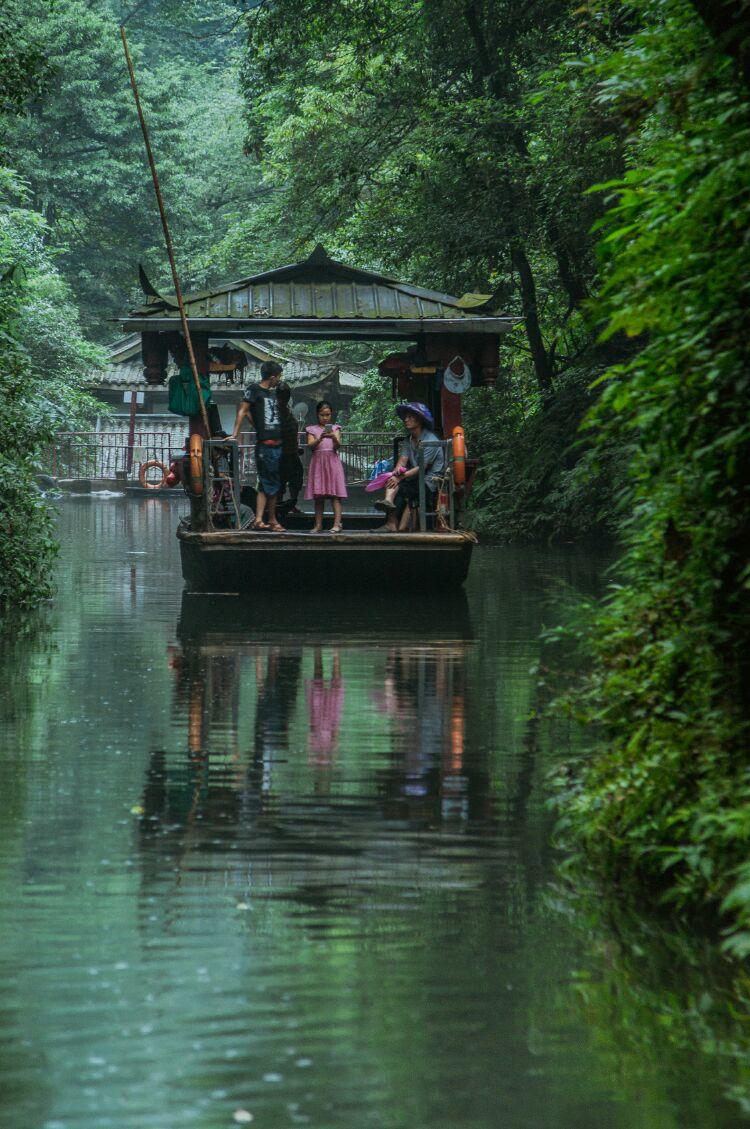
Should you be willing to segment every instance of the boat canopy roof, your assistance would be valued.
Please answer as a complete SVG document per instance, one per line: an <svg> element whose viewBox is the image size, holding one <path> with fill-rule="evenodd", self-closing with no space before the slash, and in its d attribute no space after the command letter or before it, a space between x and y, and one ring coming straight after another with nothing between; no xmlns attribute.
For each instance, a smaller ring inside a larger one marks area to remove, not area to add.
<svg viewBox="0 0 750 1129"><path fill-rule="evenodd" d="M424 334L498 334L510 331L519 319L496 310L495 296L486 294L466 294L459 298L404 283L382 274L360 269L331 259L322 245L318 245L309 257L303 261L184 296L185 308L191 330L225 336L267 335L277 339L364 339L413 340ZM180 317L175 295L158 293L140 267L140 281L147 301L119 320L126 331L146 332L180 330Z"/></svg>

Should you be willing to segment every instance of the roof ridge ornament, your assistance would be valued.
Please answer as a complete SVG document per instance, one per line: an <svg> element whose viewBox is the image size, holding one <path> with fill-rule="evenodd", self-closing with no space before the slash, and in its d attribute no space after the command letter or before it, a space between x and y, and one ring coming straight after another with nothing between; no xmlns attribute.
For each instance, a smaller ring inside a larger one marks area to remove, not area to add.
<svg viewBox="0 0 750 1129"><path fill-rule="evenodd" d="M166 297L156 290L146 274L143 265L139 262L138 267L139 281L142 289L149 299L156 299L161 302L167 307L173 309L179 309L175 299Z"/></svg>
<svg viewBox="0 0 750 1129"><path fill-rule="evenodd" d="M306 263L314 266L330 264L332 261L328 253L323 244L319 242L308 257Z"/></svg>
<svg viewBox="0 0 750 1129"><path fill-rule="evenodd" d="M150 282L145 272L143 265L139 261L138 266L138 272L139 280L142 290L147 296L159 298L161 296Z"/></svg>
<svg viewBox="0 0 750 1129"><path fill-rule="evenodd" d="M471 292L464 293L456 302L456 306L460 309L468 312L485 313L500 313L498 305L504 297L504 289L502 285L495 288L493 292L489 294L485 293Z"/></svg>

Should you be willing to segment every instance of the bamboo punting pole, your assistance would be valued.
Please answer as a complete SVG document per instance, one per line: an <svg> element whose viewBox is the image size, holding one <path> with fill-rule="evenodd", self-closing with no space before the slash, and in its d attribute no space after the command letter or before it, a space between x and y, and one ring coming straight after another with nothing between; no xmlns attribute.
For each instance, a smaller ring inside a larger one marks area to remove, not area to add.
<svg viewBox="0 0 750 1129"><path fill-rule="evenodd" d="M182 326L193 377L195 384L203 422L208 438L212 438L205 404L203 398L200 381L174 257L173 248L157 172L152 150L147 126L142 109L133 66L128 47L125 29L122 25L120 31L131 84L151 172L161 220Z"/></svg>

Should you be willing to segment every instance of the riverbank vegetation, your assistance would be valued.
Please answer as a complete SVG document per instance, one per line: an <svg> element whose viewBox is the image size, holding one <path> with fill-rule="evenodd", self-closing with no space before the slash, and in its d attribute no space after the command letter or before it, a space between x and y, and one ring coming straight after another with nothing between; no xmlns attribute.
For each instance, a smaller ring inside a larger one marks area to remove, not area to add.
<svg viewBox="0 0 750 1129"><path fill-rule="evenodd" d="M51 529L53 516L36 489L34 475L35 456L63 423L74 424L85 416L89 400L82 391L81 369L95 369L102 361L99 350L83 338L72 291L56 264L44 218L31 204L28 184L0 157L0 437L0 605L32 606L50 594L49 567L56 548ZM0 123L11 123L23 117L28 100L43 96L50 78L42 37L27 27L20 7L5 4L2 14L2 37L0 45Z"/></svg>
<svg viewBox="0 0 750 1129"><path fill-rule="evenodd" d="M750 351L748 219L750 215L750 101L742 64L749 29L734 27L733 58L725 54L689 4L643 5L643 29L599 66L599 98L614 106L628 124L627 174L608 188L610 206L600 230L604 280L598 306L606 319L605 335L623 332L644 342L632 361L609 370L602 395L588 420L599 442L616 442L630 451L622 533L626 546L615 591L581 627L580 639L592 669L573 704L584 720L599 727L603 739L594 756L560 780L564 832L610 881L676 907L700 912L724 910L727 949L742 956L750 952L750 767L747 759L750 608L750 426L747 412Z"/></svg>

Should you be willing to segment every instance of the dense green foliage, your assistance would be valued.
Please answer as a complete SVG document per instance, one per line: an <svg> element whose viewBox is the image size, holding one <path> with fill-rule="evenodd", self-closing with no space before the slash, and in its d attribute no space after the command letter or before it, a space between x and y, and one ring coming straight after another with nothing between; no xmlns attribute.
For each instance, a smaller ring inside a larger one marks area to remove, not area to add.
<svg viewBox="0 0 750 1129"><path fill-rule="evenodd" d="M227 236L225 248L255 243L267 252L267 231L276 234L275 257L292 257L321 238L336 252L452 293L487 288L524 313L527 348L538 388L545 395L592 342L578 312L595 272L591 226L601 207L581 189L619 170L619 152L606 116L582 111L590 91L580 88L561 94L559 78L547 74L568 56L578 56L611 30L611 17L570 20L568 5L551 0L532 9L504 0L458 5L450 0L387 0L369 4L331 5L320 0L278 0L250 16L251 35L243 76L248 105L249 147L261 162L270 197ZM569 160L571 150L580 156L573 169Z"/></svg>
<svg viewBox="0 0 750 1129"><path fill-rule="evenodd" d="M523 400L506 389L476 391L467 401L467 432L482 460L472 497L469 518L474 529L485 536L507 540L534 540L575 541L612 533L617 493L623 476L624 452L616 441L598 444L576 434L594 400L590 387L591 371L586 368L574 370L558 383L555 394L539 403L534 401L525 414Z"/></svg>
<svg viewBox="0 0 750 1129"><path fill-rule="evenodd" d="M0 586L0 607L7 602L23 605L35 603L49 593L48 566L55 547L50 533L51 513L34 486L34 456L64 422L71 426L85 417L89 399L81 392L81 374L94 372L103 362L98 350L81 337L69 288L57 271L44 246L45 227L40 216L23 205L26 195L22 184L6 170L0 169L0 263L5 267L0 287L0 427Z"/></svg>
<svg viewBox="0 0 750 1129"><path fill-rule="evenodd" d="M47 80L43 94L7 123L1 150L7 163L21 170L30 187L32 207L43 215L63 274L73 286L86 331L97 339L112 339L117 329L108 323L137 292L136 264L141 260L160 285L169 278L159 221L118 30L119 10L104 0L89 4L79 0L33 0L25 7L24 34L45 45ZM236 35L221 33L224 26L231 28L232 8L215 4L215 24L187 8L156 4L145 28L139 19L127 30L144 108L148 120L179 263L186 287L205 280L208 249L219 238L229 215L252 199L255 188L252 166L242 155L242 116L236 64Z"/></svg>
<svg viewBox="0 0 750 1129"><path fill-rule="evenodd" d="M51 535L51 514L34 487L34 459L42 444L64 423L73 424L87 413L87 398L81 392L82 379L101 364L100 352L86 343L79 330L78 315L69 286L59 272L48 246L48 229L42 217L29 206L28 185L0 161L0 437L0 604L33 605L49 594L48 568L56 547ZM6 1L0 10L0 72L0 125L11 127L27 112L30 99L44 97L52 76L38 28L30 26L20 5Z"/></svg>
<svg viewBox="0 0 750 1129"><path fill-rule="evenodd" d="M581 636L593 668L577 705L585 718L601 727L604 742L589 761L561 783L565 831L583 839L588 855L611 880L649 884L660 898L694 910L722 903L730 923L732 951L750 953L750 766L747 759L748 645L750 630L750 426L748 422L749 342L750 99L731 62L718 52L689 5L678 1L643 4L644 28L599 67L600 99L617 108L630 125L626 177L605 188L610 206L601 230L604 283L600 306L607 318L606 334L648 335L645 345L630 363L613 369L590 421L605 441L624 443L630 450L626 550L613 596L585 624Z"/></svg>

